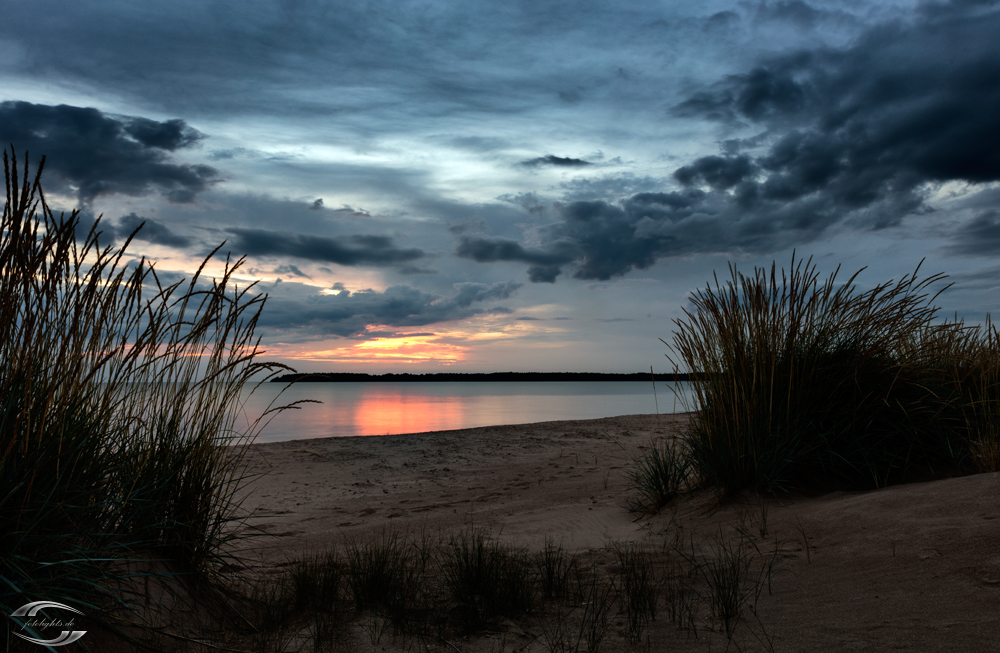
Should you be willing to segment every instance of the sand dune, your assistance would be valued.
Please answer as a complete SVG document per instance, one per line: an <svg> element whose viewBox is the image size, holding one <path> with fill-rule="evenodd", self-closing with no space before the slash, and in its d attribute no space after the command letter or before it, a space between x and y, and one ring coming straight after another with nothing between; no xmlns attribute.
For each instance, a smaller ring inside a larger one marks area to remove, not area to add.
<svg viewBox="0 0 1000 653"><path fill-rule="evenodd" d="M627 476L632 457L654 437L676 434L688 416L637 415L596 420L551 422L410 435L292 441L254 446L249 459L251 471L261 473L244 505L256 512L248 523L276 536L263 547L260 539L253 542L265 565L392 528L449 533L474 523L526 547L539 548L548 536L602 564L608 564L605 546L613 540L634 540L660 551L680 534L701 552L710 549L713 535L734 533L737 527L756 532L762 552L776 555L770 595L765 591L758 607L760 627L778 651L1000 651L1000 475L986 474L904 485L871 492L760 500L753 496L722 504L710 491L701 491L656 516L640 520L626 510ZM651 631L651 651L725 650L726 639L704 622L698 632L680 631L663 616ZM536 632L521 624L506 650L546 651ZM496 632L455 644L462 651L496 651ZM750 628L740 636L745 650L767 650ZM602 651L631 650L623 638L611 636ZM766 535L760 537L762 513L766 509Z"/></svg>

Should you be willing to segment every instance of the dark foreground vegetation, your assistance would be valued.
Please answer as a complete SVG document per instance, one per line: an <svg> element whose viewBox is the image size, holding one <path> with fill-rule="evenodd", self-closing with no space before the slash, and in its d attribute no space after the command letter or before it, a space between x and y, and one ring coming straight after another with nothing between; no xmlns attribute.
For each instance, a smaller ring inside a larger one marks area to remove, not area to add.
<svg viewBox="0 0 1000 653"><path fill-rule="evenodd" d="M127 259L124 249L100 248L96 223L88 234L78 234L78 214L55 217L46 204L39 182L43 165L31 176L26 154L20 172L15 154L4 152L6 199L0 232L0 549L0 611L6 616L29 602L44 600L71 605L85 614L88 626L119 631L137 618L136 607L146 603L149 581L180 576L209 582L226 562L223 545L234 536L235 492L245 480L236 473L246 444L259 423L240 424L239 391L252 375L288 369L259 361L253 331L263 300L233 282L241 261L227 262L217 278L207 279L199 271L190 281L164 285L151 264ZM4 646L40 650L11 633L47 639L21 617L11 617ZM50 610L48 618L67 617Z"/></svg>
<svg viewBox="0 0 1000 653"><path fill-rule="evenodd" d="M790 269L757 269L747 277L732 269L730 281L696 292L684 319L677 320L672 345L680 366L705 372L691 380L700 410L693 416L690 433L675 457L678 465L691 470L695 482L734 493L748 487L764 492L873 488L927 477L1000 469L1000 336L988 317L984 326L940 319L931 289L945 278L941 274L919 279L918 272L862 291L854 283L858 273L841 285L836 272L822 281L813 264L793 259Z"/></svg>
<svg viewBox="0 0 1000 653"><path fill-rule="evenodd" d="M237 521L242 457L262 420L244 421L238 391L255 374L273 375L288 368L259 361L254 328L264 300L233 281L242 260L230 262L210 281L201 268L190 281L164 285L151 265L126 258L126 248L100 248L97 228L80 235L77 215L55 217L45 203L39 180L5 153L6 198L0 247L0 608L7 616L30 601L58 601L84 612L89 635L73 645L88 650L151 650L330 651L395 642L400 650L458 649L451 640L473 633L497 633L494 650L522 650L527 640L547 651L595 652L616 636L630 648L653 651L651 633L711 631L767 651L774 643L757 608L770 583L779 545L764 547L768 532L765 504L710 540L686 539L676 527L657 548L612 541L602 550L573 555L551 540L539 551L527 551L479 529L434 536L387 531L368 541L351 541L258 574L228 546L245 532ZM938 318L931 289L943 278L912 275L863 291L832 276L821 283L812 264L793 261L790 270L758 270L696 293L693 310L677 323L672 345L678 368L703 372L691 378L699 406L683 439L657 441L634 461L632 509L640 514L660 509L698 486L714 488L729 498L745 490L767 493L874 487L933 476L1000 469L1000 339L992 323L977 327ZM8 650L40 650L16 636L52 637L12 616L3 642Z"/></svg>
<svg viewBox="0 0 1000 653"><path fill-rule="evenodd" d="M471 526L458 534L409 533L387 530L365 542L353 542L299 559L254 580L243 593L241 611L255 627L212 632L212 641L247 651L488 651L498 653L533 650L554 653L597 653L603 650L658 651L658 641L700 639L699 650L714 640L720 650L729 644L773 651L773 637L760 617L757 605L770 587L778 554L767 552L767 509L744 507L735 526L710 537L688 538L679 528L662 547L649 548L632 542L613 541L601 550L572 554L551 538L534 553Z"/></svg>

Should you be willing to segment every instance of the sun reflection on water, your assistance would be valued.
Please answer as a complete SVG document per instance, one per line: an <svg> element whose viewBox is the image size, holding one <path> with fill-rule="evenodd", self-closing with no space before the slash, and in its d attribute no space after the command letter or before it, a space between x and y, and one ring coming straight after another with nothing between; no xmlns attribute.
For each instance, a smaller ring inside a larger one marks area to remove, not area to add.
<svg viewBox="0 0 1000 653"><path fill-rule="evenodd" d="M460 397L416 395L409 395L396 392L385 392L363 396L354 407L353 418L356 432L368 435L381 435L395 433L416 433L448 429L465 422L466 403Z"/></svg>

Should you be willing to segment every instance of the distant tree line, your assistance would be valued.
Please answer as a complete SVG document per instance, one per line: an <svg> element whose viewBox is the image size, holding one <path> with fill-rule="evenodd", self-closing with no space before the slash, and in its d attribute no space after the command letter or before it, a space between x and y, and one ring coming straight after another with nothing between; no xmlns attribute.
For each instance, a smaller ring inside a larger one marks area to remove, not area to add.
<svg viewBox="0 0 1000 653"><path fill-rule="evenodd" d="M388 373L377 375L362 373L304 373L286 374L273 379L276 382L512 382L535 382L578 381L607 382L614 381L647 382L653 379L668 382L691 380L692 375L687 373L660 374L652 375L648 372L622 374L606 373L555 372L496 372L492 373L434 373L422 374L400 373Z"/></svg>

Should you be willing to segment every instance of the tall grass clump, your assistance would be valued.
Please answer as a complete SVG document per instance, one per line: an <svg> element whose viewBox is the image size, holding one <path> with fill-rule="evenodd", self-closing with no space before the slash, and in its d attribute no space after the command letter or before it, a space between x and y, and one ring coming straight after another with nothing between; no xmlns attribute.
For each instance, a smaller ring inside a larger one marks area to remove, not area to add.
<svg viewBox="0 0 1000 653"><path fill-rule="evenodd" d="M753 539L742 533L737 536L726 537L720 532L713 544L714 555L699 563L693 551L688 561L704 579L707 587L707 600L713 616L717 618L728 640L732 640L736 627L743 620L747 610L755 614L765 584L769 589L776 553L769 558L763 556ZM757 573L753 573L753 565L759 558L760 564Z"/></svg>
<svg viewBox="0 0 1000 653"><path fill-rule="evenodd" d="M347 580L355 606L359 610L381 610L398 621L404 617L407 610L414 607L419 590L423 567L423 561L417 550L399 532L388 530L367 542L348 541L345 552Z"/></svg>
<svg viewBox="0 0 1000 653"><path fill-rule="evenodd" d="M629 475L630 487L636 494L627 501L630 511L639 513L656 512L680 496L687 489L691 474L690 462L681 446L676 442L661 438L651 442L644 454L634 457L633 462L634 466Z"/></svg>
<svg viewBox="0 0 1000 653"><path fill-rule="evenodd" d="M753 275L743 275L730 265L730 280L695 292L684 318L676 320L672 347L676 365L695 372L692 384L697 406L686 454L700 480L732 493L749 486L761 490L883 486L922 474L967 466L970 452L982 466L997 465L997 341L995 328L966 327L962 322L938 320L931 289L945 278L942 274L919 278L919 266L914 273L861 292L854 283L860 271L839 285L836 271L823 281L810 260L795 260L788 270L755 268Z"/></svg>
<svg viewBox="0 0 1000 653"><path fill-rule="evenodd" d="M45 202L40 183L43 161L32 179L25 155L23 175L19 175L17 158L4 152L6 198L0 231L0 612L7 613L33 600L59 601L97 617L116 603L132 603L124 576L140 576L155 567L175 572L211 571L223 560L223 546L232 536L241 457L261 420L241 425L240 387L257 373L275 373L284 367L259 361L259 341L252 336L264 299L249 293L255 284L237 285L235 275L242 261L230 262L211 280L202 275L208 258L189 281L164 284L150 263L125 256L131 239L119 248L98 245L98 223L78 241L78 211L56 217Z"/></svg>
<svg viewBox="0 0 1000 653"><path fill-rule="evenodd" d="M960 412L960 429L964 432L971 451L972 464L978 472L1000 472L1000 334L988 315L985 324L980 328L957 329L947 346L955 353L953 357L954 363L948 367L958 400Z"/></svg>
<svg viewBox="0 0 1000 653"><path fill-rule="evenodd" d="M532 609L534 601L534 583L531 560L527 553L513 546L494 540L484 530L470 529L451 538L448 556L444 563L444 576L452 597L458 604L468 625L475 627L480 625L484 619L497 616L514 616ZM556 573L563 573L560 564Z"/></svg>
<svg viewBox="0 0 1000 653"><path fill-rule="evenodd" d="M311 609L323 611L334 611L339 600L344 578L343 564L335 550L329 550L324 552L301 558L295 562L291 569L290 578L295 597L295 606L299 609Z"/></svg>
<svg viewBox="0 0 1000 653"><path fill-rule="evenodd" d="M547 599L559 598L568 595L570 575L576 563L576 556L567 554L561 544L557 544L552 537L546 537L542 551L537 552L534 558L535 568L537 572L540 592L542 598Z"/></svg>
<svg viewBox="0 0 1000 653"><path fill-rule="evenodd" d="M619 579L620 585L619 594L627 619L627 634L632 641L639 641L642 633L651 620L655 620L660 581L657 577L652 555L647 551L630 542L613 542L611 548L620 570Z"/></svg>

